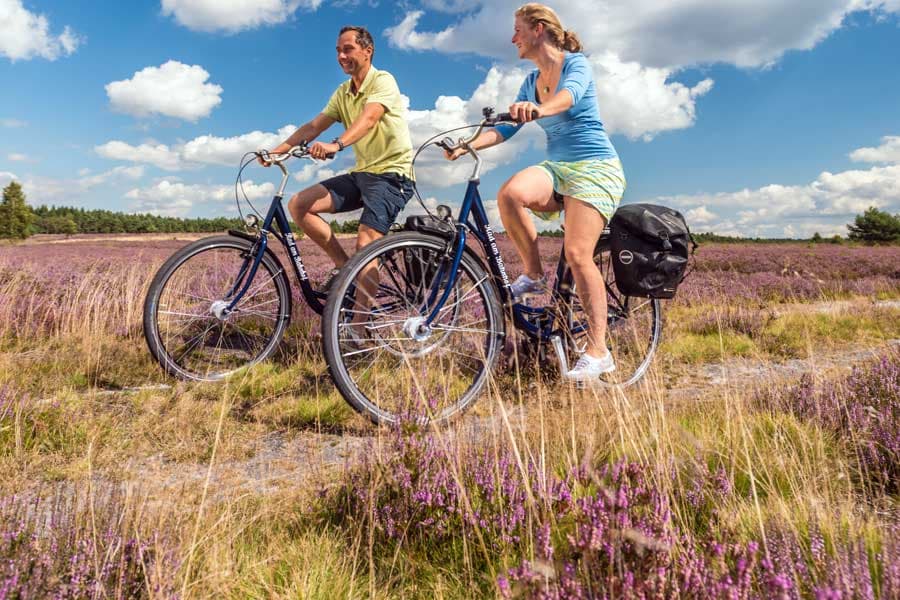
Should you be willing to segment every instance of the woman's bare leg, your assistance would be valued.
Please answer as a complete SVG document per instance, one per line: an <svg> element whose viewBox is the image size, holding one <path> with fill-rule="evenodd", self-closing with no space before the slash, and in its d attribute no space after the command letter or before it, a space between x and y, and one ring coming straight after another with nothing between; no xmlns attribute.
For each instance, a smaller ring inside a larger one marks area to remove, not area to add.
<svg viewBox="0 0 900 600"><path fill-rule="evenodd" d="M593 260L594 248L606 224L606 220L599 211L587 203L567 196L565 200L565 228L564 247L566 259L572 271L578 295L586 314L588 324L586 353L593 357L598 358L605 356L608 350L605 343L607 312L607 298L602 274Z"/></svg>
<svg viewBox="0 0 900 600"><path fill-rule="evenodd" d="M530 167L515 175L504 184L498 193L498 206L502 222L507 234L511 239L523 262L523 272L534 280L544 276L538 249L536 228L526 209L542 211L555 211L561 208L553 198L552 180L542 168Z"/></svg>

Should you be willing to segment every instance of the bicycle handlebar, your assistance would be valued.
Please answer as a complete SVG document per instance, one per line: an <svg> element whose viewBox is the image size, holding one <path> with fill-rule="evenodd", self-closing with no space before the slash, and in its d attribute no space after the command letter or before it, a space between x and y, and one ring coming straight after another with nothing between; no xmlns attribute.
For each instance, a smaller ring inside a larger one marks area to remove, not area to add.
<svg viewBox="0 0 900 600"><path fill-rule="evenodd" d="M310 158L307 144L304 142L291 148L287 151L283 153L274 154L264 149L260 149L255 152L256 156L273 165L279 165L291 157L296 158ZM334 159L335 153L327 153L325 159Z"/></svg>
<svg viewBox="0 0 900 600"><path fill-rule="evenodd" d="M491 107L486 107L482 111L484 118L478 126L474 133L467 138L461 138L455 143L447 136L435 144L450 153L462 148L470 151L469 144L472 142L480 135L485 127L495 127L501 124L520 124L522 123L514 119L511 114L507 112L494 115ZM531 116L533 120L538 118L538 110L533 110Z"/></svg>

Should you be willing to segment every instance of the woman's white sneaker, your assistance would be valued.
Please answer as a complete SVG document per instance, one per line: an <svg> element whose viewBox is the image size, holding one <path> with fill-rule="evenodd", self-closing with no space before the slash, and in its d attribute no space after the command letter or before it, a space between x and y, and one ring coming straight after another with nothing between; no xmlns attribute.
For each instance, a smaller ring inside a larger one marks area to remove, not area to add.
<svg viewBox="0 0 900 600"><path fill-rule="evenodd" d="M510 286L513 297L516 300L523 299L530 296L538 296L547 292L547 284L545 276L535 280L525 274L521 274Z"/></svg>
<svg viewBox="0 0 900 600"><path fill-rule="evenodd" d="M608 351L605 356L600 358L596 358L591 356L586 353L580 356L575 366L565 374L566 378L572 381L588 381L598 379L601 375L615 371L616 367L613 358Z"/></svg>

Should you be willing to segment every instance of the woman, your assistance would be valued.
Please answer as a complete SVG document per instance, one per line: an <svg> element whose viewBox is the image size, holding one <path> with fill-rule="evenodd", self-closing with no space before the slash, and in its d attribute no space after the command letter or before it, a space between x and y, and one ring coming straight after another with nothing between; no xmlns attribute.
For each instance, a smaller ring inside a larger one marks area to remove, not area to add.
<svg viewBox="0 0 900 600"><path fill-rule="evenodd" d="M477 150L501 143L514 135L523 124L536 119L546 133L549 159L516 174L503 185L497 197L502 222L524 263L524 272L512 285L513 295L519 298L542 293L547 287L537 247L537 231L526 210L553 214L564 208L565 239L564 248L588 322L587 345L584 353L566 376L575 381L592 380L615 370L615 364L605 344L607 309L605 288L601 273L593 260L593 251L599 237L620 202L626 183L619 158L603 127L598 110L596 88L588 61L581 52L581 43L575 34L562 28L559 18L550 7L529 2L515 12L515 32L511 42L518 48L519 57L533 61L538 68L527 76L509 112L521 125L499 127L484 132L470 145ZM447 157L454 161L466 151L460 149Z"/></svg>

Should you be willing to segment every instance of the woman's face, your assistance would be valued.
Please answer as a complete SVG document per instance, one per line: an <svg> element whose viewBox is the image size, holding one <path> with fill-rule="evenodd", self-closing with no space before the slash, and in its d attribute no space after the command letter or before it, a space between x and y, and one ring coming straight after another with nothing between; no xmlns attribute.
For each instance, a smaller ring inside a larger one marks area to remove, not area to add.
<svg viewBox="0 0 900 600"><path fill-rule="evenodd" d="M521 17L517 16L515 19L514 34L511 41L518 48L518 54L520 59L526 59L531 57L540 44L540 27L532 28L529 23Z"/></svg>

